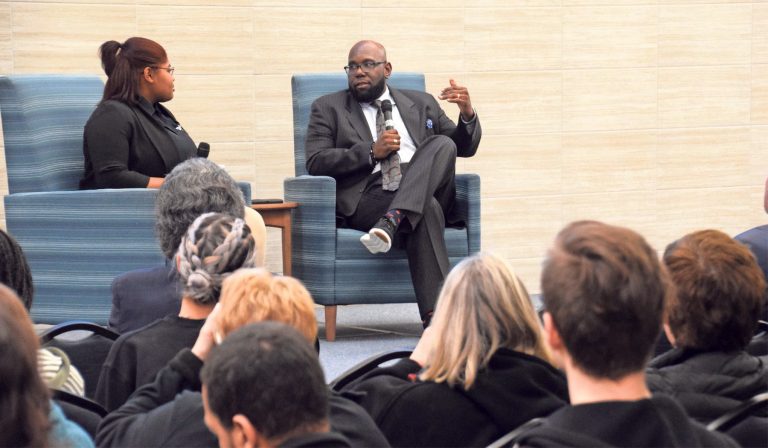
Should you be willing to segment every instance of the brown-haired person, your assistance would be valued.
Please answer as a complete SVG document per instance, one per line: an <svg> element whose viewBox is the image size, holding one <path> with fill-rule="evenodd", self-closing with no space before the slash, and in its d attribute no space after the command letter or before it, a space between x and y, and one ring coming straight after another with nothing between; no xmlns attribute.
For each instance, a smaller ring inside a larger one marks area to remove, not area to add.
<svg viewBox="0 0 768 448"><path fill-rule="evenodd" d="M766 284L761 270L749 249L722 232L715 230L704 230L690 233L667 247L663 260L676 288L666 305L664 328L668 338L675 348L653 360L648 371L648 385L653 392L661 392L675 397L691 416L702 422L709 422L757 394L768 391L768 357L754 357L744 350L752 338L763 303Z"/></svg>
<svg viewBox="0 0 768 448"><path fill-rule="evenodd" d="M584 446L702 447L707 446L739 446L728 436L711 432L691 419L677 402L663 395L652 395L646 384L645 369L661 330L665 298L669 292L668 280L656 253L641 236L632 230L592 221L579 221L566 226L558 235L545 261L541 278L545 334L553 353L560 359L566 373L571 404L553 413L538 426L523 433L516 442L521 446Z"/></svg>
<svg viewBox="0 0 768 448"><path fill-rule="evenodd" d="M80 189L111 188L157 188L162 184L164 176L178 164L196 155L196 145L170 111L160 104L172 99L174 95L174 70L163 47L152 40L140 37L131 37L122 44L113 40L103 43L99 49L103 69L108 77L102 99L85 125L83 148L85 160L85 173L80 182Z"/></svg>
<svg viewBox="0 0 768 448"><path fill-rule="evenodd" d="M19 297L8 287L0 285L0 447L42 447L51 446L92 447L93 443L83 429L65 418L60 408L50 401L50 395L47 387L38 373L37 361L38 341L33 325Z"/></svg>

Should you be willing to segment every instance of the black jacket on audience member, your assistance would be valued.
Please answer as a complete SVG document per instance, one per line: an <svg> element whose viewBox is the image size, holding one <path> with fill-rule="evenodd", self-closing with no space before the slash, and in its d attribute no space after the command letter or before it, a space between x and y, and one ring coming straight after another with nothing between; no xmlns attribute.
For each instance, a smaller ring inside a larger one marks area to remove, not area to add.
<svg viewBox="0 0 768 448"><path fill-rule="evenodd" d="M140 388L125 405L110 414L103 420L96 438L97 445L115 447L157 446L218 447L216 438L205 425L199 373L203 363L188 349L183 349L158 374L154 381ZM325 437L315 436L286 441L286 446L345 446L337 443L348 441L352 446L369 447L387 447L387 441L364 410L352 402L332 392L330 396L330 421L333 432L341 434L343 438L332 435ZM328 445L306 445L310 442L328 442Z"/></svg>
<svg viewBox="0 0 768 448"><path fill-rule="evenodd" d="M132 393L142 385L152 382L157 374L182 348L192 348L206 319L194 320L172 315L156 321L138 330L121 335L114 343L102 368L94 399L103 405L108 411L112 411L124 404Z"/></svg>
<svg viewBox="0 0 768 448"><path fill-rule="evenodd" d="M659 395L649 399L634 401L614 401L593 403L564 407L545 419L544 423L525 432L516 439L518 446L525 447L699 447L738 447L735 441L723 434L712 432L689 418L681 406L669 397Z"/></svg>
<svg viewBox="0 0 768 448"><path fill-rule="evenodd" d="M652 360L647 371L647 384L652 393L661 393L674 397L692 418L707 424L737 406L742 402L760 393L768 392L768 357L754 357L743 351L727 353L721 352L704 352L687 349L676 348ZM762 415L767 416L765 409Z"/></svg>
<svg viewBox="0 0 768 448"><path fill-rule="evenodd" d="M344 394L357 402L370 413L392 446L484 446L531 419L548 415L568 403L567 383L564 376L552 366L538 358L506 349L499 349L492 358L487 369L480 372L471 388L465 391L462 387L451 387L443 383L417 381L415 376L422 368L411 359L404 359L390 367L378 368L347 388Z"/></svg>
<svg viewBox="0 0 768 448"><path fill-rule="evenodd" d="M114 278L111 286L112 294L112 305L108 325L113 330L120 334L139 329L157 320L169 315L177 315L180 311L183 288L176 270L172 261L167 261L164 266L134 270L122 274Z"/></svg>

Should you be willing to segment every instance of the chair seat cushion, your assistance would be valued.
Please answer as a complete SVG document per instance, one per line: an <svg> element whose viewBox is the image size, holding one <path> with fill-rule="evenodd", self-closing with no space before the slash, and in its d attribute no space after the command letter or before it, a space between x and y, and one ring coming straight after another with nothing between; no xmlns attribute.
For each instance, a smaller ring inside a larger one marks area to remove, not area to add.
<svg viewBox="0 0 768 448"><path fill-rule="evenodd" d="M337 229L337 257L334 264L336 282L335 297L335 304L345 304L412 303L415 295L413 288L405 250L396 248L384 254L372 254L358 241L363 232L350 229ZM455 265L463 258L468 256L467 235L466 229L447 228L445 235L451 266ZM370 275L379 271L382 275Z"/></svg>

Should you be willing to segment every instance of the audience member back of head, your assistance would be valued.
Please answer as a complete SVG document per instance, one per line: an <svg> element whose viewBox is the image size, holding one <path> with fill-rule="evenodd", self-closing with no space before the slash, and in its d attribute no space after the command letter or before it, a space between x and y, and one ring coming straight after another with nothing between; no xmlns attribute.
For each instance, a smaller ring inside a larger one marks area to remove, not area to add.
<svg viewBox="0 0 768 448"><path fill-rule="evenodd" d="M544 322L546 337L554 353L561 361L567 376L571 405L558 410L536 427L524 432L516 442L522 446L673 446L677 447L738 446L733 440L724 435L711 432L691 419L677 402L666 396L652 396L646 385L645 368L660 333L665 299L669 288L668 281L655 252L640 235L631 230L592 221L580 221L566 226L557 236L544 264L542 276L542 292L545 309Z"/></svg>

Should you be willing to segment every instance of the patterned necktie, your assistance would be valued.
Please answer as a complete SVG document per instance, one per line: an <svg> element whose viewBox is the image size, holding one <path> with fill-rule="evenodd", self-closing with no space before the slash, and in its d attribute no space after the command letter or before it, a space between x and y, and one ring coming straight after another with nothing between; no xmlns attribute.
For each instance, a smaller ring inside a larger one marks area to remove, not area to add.
<svg viewBox="0 0 768 448"><path fill-rule="evenodd" d="M398 152L393 152L385 159L381 161L382 183L382 189L389 191L395 191L399 188L399 184L402 177L400 165L400 158ZM380 100L376 100L373 105L377 108L376 121L376 126L377 138L379 138L385 130L385 122Z"/></svg>

